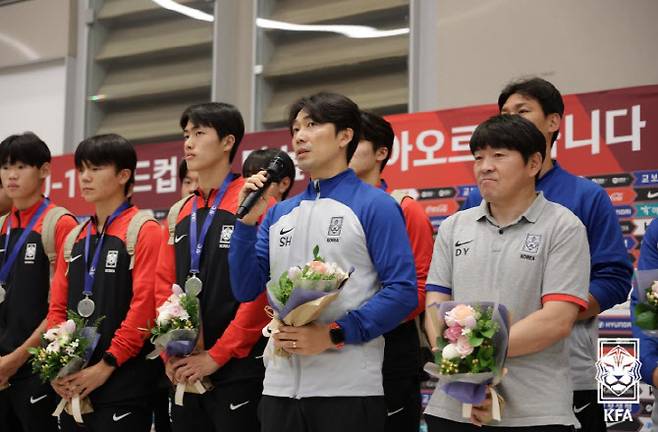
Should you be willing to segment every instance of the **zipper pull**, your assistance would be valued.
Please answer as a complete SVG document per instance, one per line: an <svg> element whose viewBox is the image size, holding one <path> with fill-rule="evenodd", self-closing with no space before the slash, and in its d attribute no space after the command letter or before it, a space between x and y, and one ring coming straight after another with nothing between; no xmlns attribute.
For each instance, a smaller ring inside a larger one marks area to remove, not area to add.
<svg viewBox="0 0 658 432"><path fill-rule="evenodd" d="M315 180L313 181L314 187L314 189L317 195L316 198L319 198L320 194L320 182L319 180Z"/></svg>

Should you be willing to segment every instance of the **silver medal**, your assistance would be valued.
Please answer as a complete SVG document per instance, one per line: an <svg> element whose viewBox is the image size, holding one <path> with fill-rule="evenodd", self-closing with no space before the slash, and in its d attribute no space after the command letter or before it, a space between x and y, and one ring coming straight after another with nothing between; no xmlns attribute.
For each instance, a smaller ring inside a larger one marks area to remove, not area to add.
<svg viewBox="0 0 658 432"><path fill-rule="evenodd" d="M196 296L201 292L203 284L201 280L194 275L192 275L186 280L185 285L185 289L186 293L191 295Z"/></svg>
<svg viewBox="0 0 658 432"><path fill-rule="evenodd" d="M93 300L92 301L87 295L85 298L79 301L77 308L79 315L85 318L90 317L93 313L95 309L95 304Z"/></svg>
<svg viewBox="0 0 658 432"><path fill-rule="evenodd" d="M6 290L4 287L4 285L0 285L0 304L4 302L6 295Z"/></svg>

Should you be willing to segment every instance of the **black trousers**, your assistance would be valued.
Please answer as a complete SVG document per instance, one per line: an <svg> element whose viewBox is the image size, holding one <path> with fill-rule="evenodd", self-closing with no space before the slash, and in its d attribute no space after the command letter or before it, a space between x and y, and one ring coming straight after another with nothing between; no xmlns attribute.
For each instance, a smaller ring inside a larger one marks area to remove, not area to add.
<svg viewBox="0 0 658 432"><path fill-rule="evenodd" d="M259 416L261 424L261 432L381 432L385 431L386 411L386 404L383 396L360 397L314 397L298 399L283 397L263 396L259 408Z"/></svg>
<svg viewBox="0 0 658 432"><path fill-rule="evenodd" d="M581 424L581 428L576 430L582 432L604 432L608 430L605 422L604 409L603 405L599 404L596 390L586 390L584 391L574 391L573 396L573 405L574 413Z"/></svg>
<svg viewBox="0 0 658 432"><path fill-rule="evenodd" d="M0 392L0 431L33 432L58 431L57 418L51 415L57 404L56 395L49 383L42 383L37 375L32 375L26 378L13 380L10 387Z"/></svg>
<svg viewBox="0 0 658 432"><path fill-rule="evenodd" d="M116 404L98 405L92 403L94 411L91 413L83 415L84 424L77 424L72 416L63 411L60 417L61 432L150 432L153 418L153 409L151 397L148 397L117 403Z"/></svg>
<svg viewBox="0 0 658 432"><path fill-rule="evenodd" d="M258 432L260 428L257 416L258 405L262 392L262 378L228 385L221 385L202 395L186 393L183 400L184 407L179 406L173 403L173 394L171 408L172 430L176 432L185 432L189 431L202 432Z"/></svg>
<svg viewBox="0 0 658 432"><path fill-rule="evenodd" d="M520 427L507 427L485 426L480 427L470 423L465 423L457 422L429 415L425 415L424 417L428 427L428 432L512 432L574 432L573 426L557 425L549 425Z"/></svg>

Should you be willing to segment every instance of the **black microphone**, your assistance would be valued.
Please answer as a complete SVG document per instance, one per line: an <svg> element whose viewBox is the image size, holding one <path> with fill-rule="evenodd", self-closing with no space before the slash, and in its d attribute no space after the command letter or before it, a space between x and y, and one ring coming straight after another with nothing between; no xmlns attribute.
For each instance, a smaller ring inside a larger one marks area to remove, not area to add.
<svg viewBox="0 0 658 432"><path fill-rule="evenodd" d="M249 193L237 209L236 216L238 219L242 219L253 207L265 191L272 183L276 183L280 181L284 170L284 160L278 155L272 159L266 170L266 175L265 173L266 180L263 186L257 190L248 192Z"/></svg>

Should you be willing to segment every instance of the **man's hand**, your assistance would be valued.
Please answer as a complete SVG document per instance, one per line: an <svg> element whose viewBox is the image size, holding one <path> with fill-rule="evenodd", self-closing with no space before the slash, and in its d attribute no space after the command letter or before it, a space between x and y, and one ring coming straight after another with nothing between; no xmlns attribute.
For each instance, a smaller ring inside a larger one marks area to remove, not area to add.
<svg viewBox="0 0 658 432"><path fill-rule="evenodd" d="M95 365L85 368L78 372L62 379L63 384L67 388L66 395L67 395L66 399L69 399L75 395L79 395L81 399L85 398L94 390L104 384L113 372L115 368L101 360ZM58 390L53 386L56 392Z"/></svg>
<svg viewBox="0 0 658 432"><path fill-rule="evenodd" d="M8 354L0 357L0 387L4 387L22 365L26 362L29 357L29 353L21 348L19 348Z"/></svg>
<svg viewBox="0 0 658 432"><path fill-rule="evenodd" d="M492 421L492 396L491 392L490 387L487 387L486 393L486 397L484 401L481 405L475 406L472 407L470 421L477 426L482 426L487 424Z"/></svg>
<svg viewBox="0 0 658 432"><path fill-rule="evenodd" d="M219 369L219 365L214 361L207 351L202 351L190 355L189 357L175 359L171 366L175 369L174 380L179 383L183 382L192 383L212 374Z"/></svg>
<svg viewBox="0 0 658 432"><path fill-rule="evenodd" d="M268 198L272 195L274 183L261 195L261 197L252 208L248 214L244 216L241 220L244 224L251 225L255 225L268 208ZM264 170L258 173L253 175L246 180L244 185L239 194L239 204L243 203L249 192L258 190L263 187L267 179L265 175L268 173Z"/></svg>
<svg viewBox="0 0 658 432"><path fill-rule="evenodd" d="M275 347L283 349L291 354L308 355L315 355L323 352L328 349L335 347L330 338L329 334L330 326L327 324L319 324L315 322L299 327L284 326L280 327L278 332L273 335Z"/></svg>
<svg viewBox="0 0 658 432"><path fill-rule="evenodd" d="M165 372L167 376L172 383L172 384L176 384L178 383L175 376L176 372L176 368L175 364L178 363L176 362L182 358L173 356L169 357L165 363Z"/></svg>
<svg viewBox="0 0 658 432"><path fill-rule="evenodd" d="M58 378L52 381L51 380L51 385L54 390L62 399L69 400L71 399L72 395L68 390L68 386L64 383L64 378Z"/></svg>

